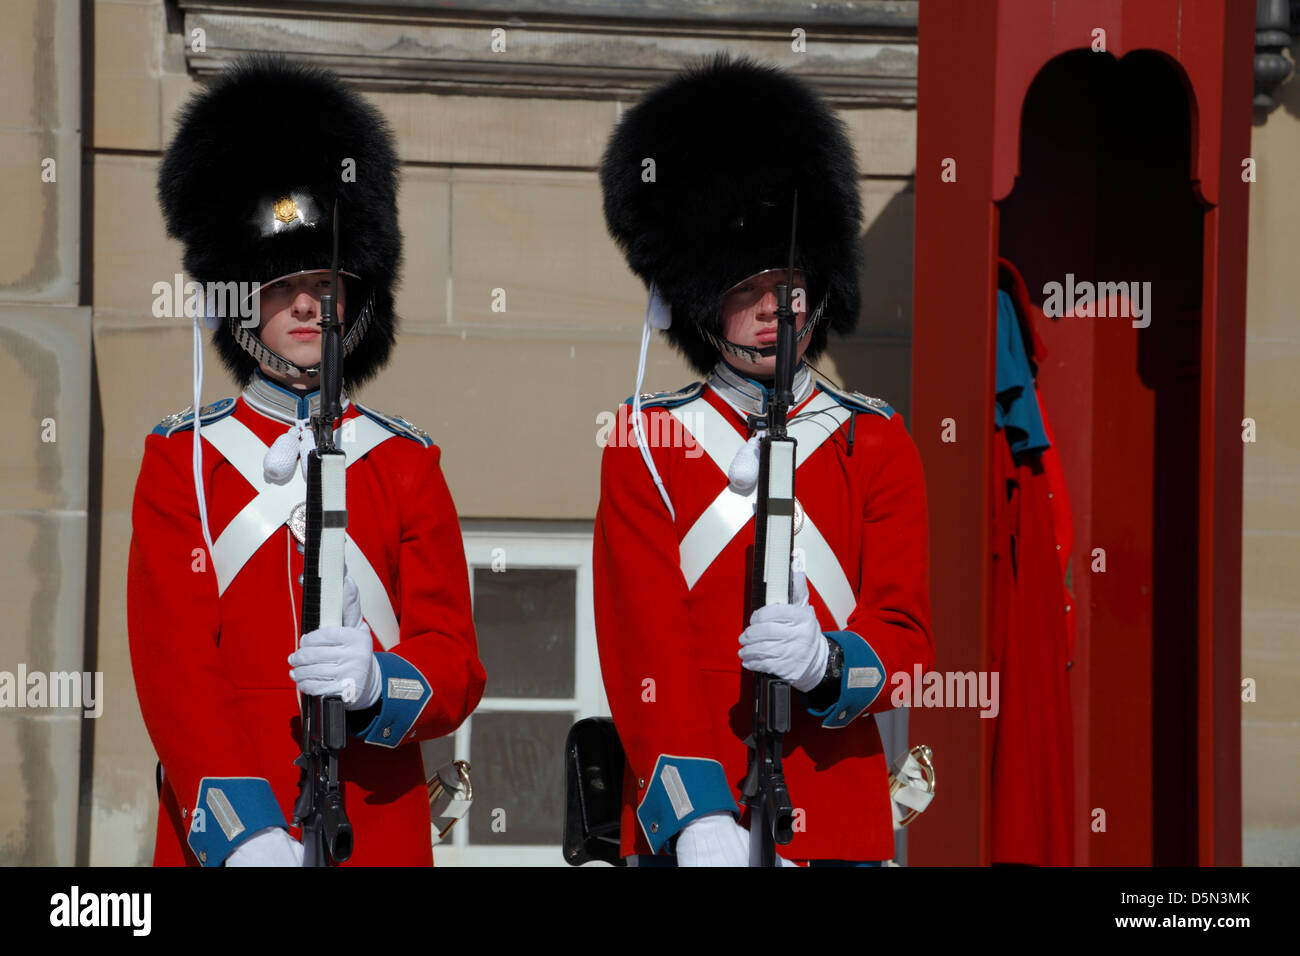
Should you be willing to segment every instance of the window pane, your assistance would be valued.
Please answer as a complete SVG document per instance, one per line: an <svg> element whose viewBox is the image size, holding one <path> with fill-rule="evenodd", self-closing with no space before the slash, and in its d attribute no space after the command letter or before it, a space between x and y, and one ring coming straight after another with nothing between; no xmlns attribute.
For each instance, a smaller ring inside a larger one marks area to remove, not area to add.
<svg viewBox="0 0 1300 956"><path fill-rule="evenodd" d="M574 675L576 572L572 569L510 569L500 573L482 567L474 569L474 613L480 656L487 674L486 697L539 697L568 698L574 695Z"/></svg>
<svg viewBox="0 0 1300 956"><path fill-rule="evenodd" d="M428 741L423 741L420 743L425 769L431 773L455 759L455 736L453 734Z"/></svg>
<svg viewBox="0 0 1300 956"><path fill-rule="evenodd" d="M470 845L559 845L562 841L564 797L564 739L575 718L569 713L482 713L472 716L471 759L474 794L473 808L468 816Z"/></svg>

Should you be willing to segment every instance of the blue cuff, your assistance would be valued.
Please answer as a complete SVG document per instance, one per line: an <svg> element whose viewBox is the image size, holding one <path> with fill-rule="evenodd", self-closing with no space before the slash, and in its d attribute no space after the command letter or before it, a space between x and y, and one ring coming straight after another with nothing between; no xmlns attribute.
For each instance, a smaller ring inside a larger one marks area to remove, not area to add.
<svg viewBox="0 0 1300 956"><path fill-rule="evenodd" d="M259 777L203 777L191 816L187 842L201 864L207 867L221 866L232 851L249 837L265 828L278 827L288 830L288 826L268 781Z"/></svg>
<svg viewBox="0 0 1300 956"><path fill-rule="evenodd" d="M415 724L432 695L431 687L418 669L397 654L377 651L376 656L382 676L379 714L366 726L355 734L370 743L395 749Z"/></svg>
<svg viewBox="0 0 1300 956"><path fill-rule="evenodd" d="M706 814L727 810L738 816L739 812L722 766L717 760L660 755L656 763L650 784L637 811L637 817L652 851L657 854L666 842L689 823Z"/></svg>
<svg viewBox="0 0 1300 956"><path fill-rule="evenodd" d="M878 654L861 636L849 631L825 632L825 636L834 641L843 649L844 657L839 700L823 710L808 710L812 715L825 718L822 724L824 728L840 728L846 726L864 712L875 700L884 688L884 666Z"/></svg>

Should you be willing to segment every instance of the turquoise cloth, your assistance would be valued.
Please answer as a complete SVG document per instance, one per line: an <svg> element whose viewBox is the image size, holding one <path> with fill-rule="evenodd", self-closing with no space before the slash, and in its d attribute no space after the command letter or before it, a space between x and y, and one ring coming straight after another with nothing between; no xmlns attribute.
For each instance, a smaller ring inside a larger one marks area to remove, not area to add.
<svg viewBox="0 0 1300 956"><path fill-rule="evenodd" d="M1012 299L1006 292L999 290L997 294L997 341L995 427L1003 429L1014 456L1050 448L1034 393L1034 378Z"/></svg>

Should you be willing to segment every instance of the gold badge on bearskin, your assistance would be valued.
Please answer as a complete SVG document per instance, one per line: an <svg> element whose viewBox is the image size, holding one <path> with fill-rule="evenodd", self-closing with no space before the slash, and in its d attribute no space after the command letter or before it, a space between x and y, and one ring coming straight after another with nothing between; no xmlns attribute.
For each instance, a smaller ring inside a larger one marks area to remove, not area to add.
<svg viewBox="0 0 1300 956"><path fill-rule="evenodd" d="M286 196L277 200L274 204L273 210L276 218L281 222L288 223L293 221L298 218L298 206L295 200L290 196Z"/></svg>

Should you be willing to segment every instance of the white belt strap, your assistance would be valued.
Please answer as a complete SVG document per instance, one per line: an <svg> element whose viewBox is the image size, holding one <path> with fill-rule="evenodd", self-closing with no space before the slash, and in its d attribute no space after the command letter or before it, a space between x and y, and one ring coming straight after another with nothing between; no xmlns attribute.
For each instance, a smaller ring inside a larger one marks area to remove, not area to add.
<svg viewBox="0 0 1300 956"><path fill-rule="evenodd" d="M756 490L742 496L727 487L706 509L679 543L680 565L689 590L693 589L698 580L739 531L755 514Z"/></svg>
<svg viewBox="0 0 1300 956"><path fill-rule="evenodd" d="M212 556L220 593L224 593L237 574L268 538L284 525L292 509L306 499L306 484L300 468L295 468L291 480L282 486L266 482L262 464L268 448L249 428L231 415L202 428L202 437L210 442L259 493L239 512L214 543ZM399 636L397 619L382 581L349 534L344 541L348 572L357 584L364 618L386 649L396 644ZM367 417L362 416L347 421L343 429L336 429L335 436L346 456L349 467L376 446L396 435ZM347 441L338 441L345 433Z"/></svg>
<svg viewBox="0 0 1300 956"><path fill-rule="evenodd" d="M263 491L243 508L223 531L214 543L212 554L219 587L219 594L223 594L238 572L269 537L282 526L293 508L305 498L305 488L300 476L297 481Z"/></svg>
<svg viewBox="0 0 1300 956"><path fill-rule="evenodd" d="M728 486L717 496L683 538L679 546L681 566L688 588L693 588L702 575L755 513L756 492L741 496ZM801 552L808 581L815 588L841 629L847 622L857 604L854 592L839 562L805 510L801 527L795 539L796 551ZM708 400L699 398L669 411L681 422L724 475L746 441ZM848 419L850 412L824 393L818 393L789 425L788 432L796 438L796 470Z"/></svg>
<svg viewBox="0 0 1300 956"><path fill-rule="evenodd" d="M795 537L795 552L802 555L804 570L808 581L814 586L826 605L839 629L843 630L857 605L857 599L840 563L830 546L805 511L803 522Z"/></svg>
<svg viewBox="0 0 1300 956"><path fill-rule="evenodd" d="M349 535L345 540L345 559L348 573L357 585L364 620L371 628L385 650L391 649L399 640L399 623L384 585L369 562Z"/></svg>

